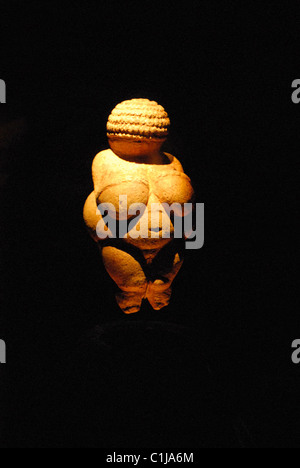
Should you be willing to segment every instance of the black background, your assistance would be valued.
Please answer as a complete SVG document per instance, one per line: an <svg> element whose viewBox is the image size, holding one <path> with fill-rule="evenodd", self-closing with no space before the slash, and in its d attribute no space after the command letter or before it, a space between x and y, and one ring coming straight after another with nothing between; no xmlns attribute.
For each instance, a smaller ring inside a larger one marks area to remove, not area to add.
<svg viewBox="0 0 300 468"><path fill-rule="evenodd" d="M1 2L1 52L0 77L7 83L7 104L0 109L1 188L1 337L7 344L7 366L1 366L1 409L2 447L299 447L299 367L291 363L291 342L299 337L299 308L296 303L296 168L299 150L299 108L291 102L291 82L299 76L299 52L295 47L299 38L299 8L270 2L207 1L187 2L77 2L67 9L55 2ZM118 102L135 97L148 97L161 103L170 115L172 126L168 149L177 156L192 179L199 202L205 202L205 246L199 251L189 251L184 267L175 282L171 307L158 313L145 304L141 313L125 317L114 303L112 282L104 272L96 246L85 231L82 216L83 203L92 189L91 162L96 153L107 147L105 126L110 111Z"/></svg>

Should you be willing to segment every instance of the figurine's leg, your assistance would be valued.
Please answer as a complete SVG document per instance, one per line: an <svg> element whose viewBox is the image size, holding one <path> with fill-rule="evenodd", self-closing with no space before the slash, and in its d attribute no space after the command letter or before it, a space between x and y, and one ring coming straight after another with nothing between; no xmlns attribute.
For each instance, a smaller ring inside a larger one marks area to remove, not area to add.
<svg viewBox="0 0 300 468"><path fill-rule="evenodd" d="M124 249L118 245L118 247L112 246L104 246L102 249L102 257L104 265L108 273L118 286L119 290L116 295L116 299L118 304L125 314L129 314L139 312L140 308L147 289L147 280L141 264L143 262L142 255L137 251L128 249L124 245Z"/></svg>
<svg viewBox="0 0 300 468"><path fill-rule="evenodd" d="M177 275L184 261L184 247L179 243L173 242L162 249L152 262L151 269L151 279L148 286L147 294L147 298L154 310L159 310L169 305L172 292L172 288L171 286L173 281Z"/></svg>

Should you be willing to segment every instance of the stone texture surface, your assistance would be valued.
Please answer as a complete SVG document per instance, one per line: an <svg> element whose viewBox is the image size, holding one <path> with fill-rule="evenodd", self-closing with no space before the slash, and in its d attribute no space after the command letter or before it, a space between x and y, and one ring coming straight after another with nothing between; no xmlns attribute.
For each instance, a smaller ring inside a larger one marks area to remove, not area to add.
<svg viewBox="0 0 300 468"><path fill-rule="evenodd" d="M174 225L167 211L159 211L155 226L151 220L157 207L163 203L184 205L193 202L194 192L189 177L185 174L179 161L173 156L160 150L167 137L170 121L164 108L155 102L144 99L134 99L117 105L108 119L107 131L110 149L100 152L93 161L92 172L94 187L84 206L84 220L91 236L98 243L105 268L117 286L116 299L119 306L127 314L139 312L143 299L147 299L155 311L169 305L173 282L183 263L184 255L184 239L174 239ZM116 223L125 219L133 220L133 216L128 215L127 209L134 203L142 203L146 208L132 228L131 222L126 233L119 239L108 237L102 240L98 236L101 216L98 205L110 202L116 209L115 219ZM127 195L127 207L120 206L118 198ZM166 228L171 232L168 238L164 238ZM175 216L183 216L183 212L180 208ZM140 232L138 236L133 237L133 230Z"/></svg>

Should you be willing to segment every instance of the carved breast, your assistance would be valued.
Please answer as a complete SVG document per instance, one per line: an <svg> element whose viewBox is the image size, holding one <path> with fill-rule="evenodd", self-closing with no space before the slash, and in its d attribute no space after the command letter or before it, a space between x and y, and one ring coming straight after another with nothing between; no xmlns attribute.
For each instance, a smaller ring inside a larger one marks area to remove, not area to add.
<svg viewBox="0 0 300 468"><path fill-rule="evenodd" d="M127 196L127 201L128 207L135 203L141 203L151 209L151 205L150 201L158 203L166 203L170 205L177 203L181 205L192 201L194 193L189 177L185 174L177 170L172 163L164 165L154 165L138 164L126 161L107 154L106 157L111 161L103 161L101 176L101 184L98 188L96 180L95 189L97 204L112 203L115 207L118 219L122 219L124 214L120 212L119 201L119 195Z"/></svg>

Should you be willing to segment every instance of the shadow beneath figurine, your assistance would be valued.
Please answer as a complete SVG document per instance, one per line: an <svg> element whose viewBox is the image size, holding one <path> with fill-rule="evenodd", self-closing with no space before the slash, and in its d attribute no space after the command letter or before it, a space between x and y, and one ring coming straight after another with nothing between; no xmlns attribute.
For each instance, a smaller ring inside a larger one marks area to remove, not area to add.
<svg viewBox="0 0 300 468"><path fill-rule="evenodd" d="M219 387L201 350L197 331L189 327L167 321L149 319L147 307L144 312L121 320L96 326L84 334L62 370L62 376L63 420L68 421L68 425L60 425L58 437L62 446L119 448L134 447L140 448L155 447L161 448L172 447L241 447L231 417L226 411L221 388Z"/></svg>

